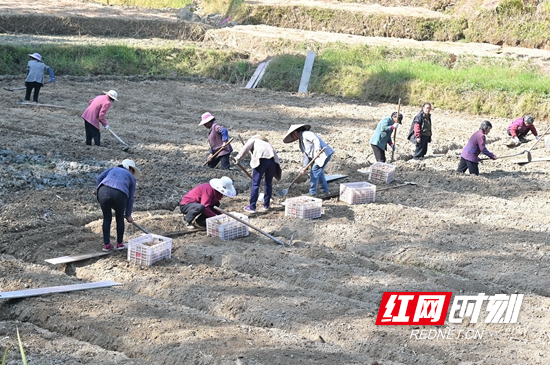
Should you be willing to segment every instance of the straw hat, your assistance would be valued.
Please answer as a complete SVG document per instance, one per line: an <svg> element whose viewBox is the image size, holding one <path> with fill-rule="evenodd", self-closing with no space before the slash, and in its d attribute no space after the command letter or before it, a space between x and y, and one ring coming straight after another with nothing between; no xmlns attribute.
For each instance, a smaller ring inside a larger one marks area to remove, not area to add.
<svg viewBox="0 0 550 365"><path fill-rule="evenodd" d="M291 125L288 131L283 140L284 143L290 143L296 140L295 138L291 136L292 133L302 127L303 127L307 130L310 130L311 126L307 124L298 124L294 125Z"/></svg>
<svg viewBox="0 0 550 365"><path fill-rule="evenodd" d="M117 101L118 94L117 92L113 90L109 90L108 92L103 91L104 94L108 95L108 96L116 101Z"/></svg>
<svg viewBox="0 0 550 365"><path fill-rule="evenodd" d="M233 184L232 180L228 177L224 176L222 178L218 179L215 178L210 180L210 184L212 188L226 196L231 197L235 197L236 195L236 191L233 185Z"/></svg>
<svg viewBox="0 0 550 365"><path fill-rule="evenodd" d="M140 178L141 173L139 169L137 168L135 163L134 161L129 159L126 159L122 161L122 166L126 169L130 171L130 168L131 166L134 171L134 175L136 179Z"/></svg>
<svg viewBox="0 0 550 365"><path fill-rule="evenodd" d="M214 120L215 118L211 113L207 112L203 114L201 118L201 123L200 121L199 126L207 123Z"/></svg>
<svg viewBox="0 0 550 365"><path fill-rule="evenodd" d="M269 142L267 138L265 136L258 134L253 136L252 135L251 139L257 139L267 142Z"/></svg>
<svg viewBox="0 0 550 365"><path fill-rule="evenodd" d="M29 54L27 55L39 61L42 61L42 56L38 53L32 53L34 54Z"/></svg>

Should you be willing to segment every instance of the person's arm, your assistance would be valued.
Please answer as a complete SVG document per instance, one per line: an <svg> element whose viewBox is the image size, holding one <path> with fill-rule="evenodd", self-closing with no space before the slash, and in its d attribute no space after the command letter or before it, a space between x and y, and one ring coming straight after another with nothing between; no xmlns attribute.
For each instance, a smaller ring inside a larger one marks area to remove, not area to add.
<svg viewBox="0 0 550 365"><path fill-rule="evenodd" d="M514 122L510 128L510 133L512 138L516 138L517 136L517 134L518 124Z"/></svg>
<svg viewBox="0 0 550 365"><path fill-rule="evenodd" d="M133 207L134 203L134 199L136 184L135 179L132 179L132 182L130 183L129 190L129 195L126 206L125 216L127 220L131 223L133 219L132 218Z"/></svg>
<svg viewBox="0 0 550 365"><path fill-rule="evenodd" d="M255 141L254 139L249 139L241 149L235 158L236 161L238 161L243 158L244 155L251 151Z"/></svg>
<svg viewBox="0 0 550 365"><path fill-rule="evenodd" d="M496 159L496 156L487 149L486 144L486 139L485 135L481 135L477 142L479 150L484 154L490 158L494 160Z"/></svg>
<svg viewBox="0 0 550 365"><path fill-rule="evenodd" d="M218 215L211 208L215 203L215 190L212 188L207 187L207 188L202 191L201 190L200 204L202 204L205 208L203 212L204 215L208 218Z"/></svg>
<svg viewBox="0 0 550 365"><path fill-rule="evenodd" d="M417 139L417 140L421 138L421 118L418 114L414 119L414 134Z"/></svg>
<svg viewBox="0 0 550 365"><path fill-rule="evenodd" d="M530 130L535 137L538 137L538 133L535 126L533 125L535 124L530 124L529 127Z"/></svg>
<svg viewBox="0 0 550 365"><path fill-rule="evenodd" d="M104 103L106 104L102 104L98 117L98 118L100 122L104 127L108 126L108 122L106 120L106 114L110 108L111 104L112 103Z"/></svg>
<svg viewBox="0 0 550 365"><path fill-rule="evenodd" d="M45 65L45 68L48 73L50 78L50 82L54 82L56 81L55 78L54 72L52 68L48 66Z"/></svg>
<svg viewBox="0 0 550 365"><path fill-rule="evenodd" d="M221 127L220 132L222 138L222 142L227 143L228 139L229 141L228 131L225 127Z"/></svg>
<svg viewBox="0 0 550 365"><path fill-rule="evenodd" d="M107 175L111 169L111 168L106 170L99 175L96 180L96 189L99 185Z"/></svg>

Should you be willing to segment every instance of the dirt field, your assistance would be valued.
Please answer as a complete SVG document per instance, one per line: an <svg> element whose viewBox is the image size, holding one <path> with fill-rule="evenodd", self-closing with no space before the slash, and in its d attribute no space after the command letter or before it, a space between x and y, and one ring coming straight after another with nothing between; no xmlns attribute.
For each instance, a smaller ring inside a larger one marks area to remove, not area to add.
<svg viewBox="0 0 550 365"><path fill-rule="evenodd" d="M236 139L232 146L239 150L238 134L245 139L259 132L268 137L282 158L283 178L274 190L285 189L301 168L298 145L281 143L290 124L309 123L336 151L326 173L349 175L346 179L331 183L331 191L339 191L339 183L365 181L369 176L357 171L373 163L369 141L377 122L397 108L393 105L318 96L245 89L204 80L141 80L134 78L80 78L60 76L56 84L44 86L39 101L66 107L62 109L17 105L23 93L0 90L0 292L110 280L118 281L122 286L14 300L0 300L0 350L10 345L7 365L20 364L14 327L20 328L30 364L531 364L549 363L550 322L548 225L550 180L546 161L520 166L506 159L482 163L480 177L455 173L461 148L484 118L437 109L433 110L434 136L427 158L419 162L411 160L413 145L406 141L406 132L421 103L401 107L406 119L397 136L396 185L409 181L419 184L378 192L375 203L351 206L334 199L325 201L321 219L303 220L285 217L283 206L249 216L251 223L287 243L294 234L294 246L284 248L253 230L247 237L226 241L197 232L174 239L172 257L147 268L127 263L125 251L68 265L49 265L44 259L95 252L101 250L101 213L93 192L97 174L129 157L143 170L136 194L134 220L155 234L185 230L177 204L186 191L224 172L201 167L207 156L206 129L197 125L203 112L211 111ZM484 330L483 339L419 340L411 337L411 326L374 326L384 291L445 291L457 294L525 294L517 324L446 324L438 330ZM113 130L132 147L127 154L110 134L102 132L102 147L85 147L82 113L91 98L112 88L120 95L107 116ZM222 200L222 208L241 213L248 200L250 179L235 167L225 174L234 180L239 196ZM488 148L499 156L520 152L503 147L508 119L489 118L495 127L488 137ZM2 86L20 86L23 80L0 76ZM549 156L541 141L533 150L533 158ZM307 192L306 182L293 186L292 197ZM126 240L142 234L128 223ZM538 131L544 131L548 124L536 120Z"/></svg>

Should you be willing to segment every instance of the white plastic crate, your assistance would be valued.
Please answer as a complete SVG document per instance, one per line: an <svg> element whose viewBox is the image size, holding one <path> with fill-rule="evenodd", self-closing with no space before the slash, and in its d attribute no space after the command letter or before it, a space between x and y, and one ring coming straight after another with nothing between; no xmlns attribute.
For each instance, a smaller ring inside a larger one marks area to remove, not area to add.
<svg viewBox="0 0 550 365"><path fill-rule="evenodd" d="M550 148L550 136L545 136L544 142L545 146L545 148Z"/></svg>
<svg viewBox="0 0 550 365"><path fill-rule="evenodd" d="M136 264L149 266L165 258L171 258L172 240L173 239L153 234L146 234L136 238L132 239L128 241L127 254L128 261Z"/></svg>
<svg viewBox="0 0 550 365"><path fill-rule="evenodd" d="M349 204L363 204L373 202L375 202L376 186L367 182L356 182L352 183L340 183L340 200L345 202Z"/></svg>
<svg viewBox="0 0 550 365"><path fill-rule="evenodd" d="M211 217L206 219L207 233L208 236L216 236L223 240L230 240L241 237L248 236L249 234L249 227L246 225L224 214ZM246 215L235 212L231 212L229 213L248 223L248 218Z"/></svg>
<svg viewBox="0 0 550 365"><path fill-rule="evenodd" d="M384 182L387 184L391 183L395 177L395 172L396 166L380 162L375 162L371 167L369 176L369 180L376 182Z"/></svg>
<svg viewBox="0 0 550 365"><path fill-rule="evenodd" d="M289 216L304 219L311 219L320 218L322 214L322 199L306 196L301 196L297 197L291 198L286 199L285 206L285 216Z"/></svg>

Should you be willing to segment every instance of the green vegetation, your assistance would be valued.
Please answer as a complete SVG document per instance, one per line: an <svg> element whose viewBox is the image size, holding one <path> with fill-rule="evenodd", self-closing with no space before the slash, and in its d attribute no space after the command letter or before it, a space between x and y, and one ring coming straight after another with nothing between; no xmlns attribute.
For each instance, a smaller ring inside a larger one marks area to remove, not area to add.
<svg viewBox="0 0 550 365"><path fill-rule="evenodd" d="M191 4L192 0L92 0L95 2L110 5L136 6L148 8L183 8L188 5Z"/></svg>
<svg viewBox="0 0 550 365"><path fill-rule="evenodd" d="M547 116L550 110L550 78L528 62L501 58L487 58L481 59L470 56L451 57L448 53L424 50L404 49L392 49L384 47L350 46L335 44L324 46L310 44L309 48L318 52L309 84L309 92L384 102L396 102L400 97L405 104L420 105L425 101L432 101L436 107L472 113L511 117L529 112L539 118ZM250 62L247 54L223 50L207 50L193 46L182 48L135 48L122 45L92 46L65 46L45 45L32 47L0 45L0 74L24 74L29 52L38 52L42 54L46 63L53 68L58 76L66 75L85 76L107 75L153 77L169 77L190 76L211 78L242 85L246 83L255 69L255 65ZM297 91L305 58L305 44L285 42L279 50L280 56L274 58L261 82L260 87L283 91Z"/></svg>

